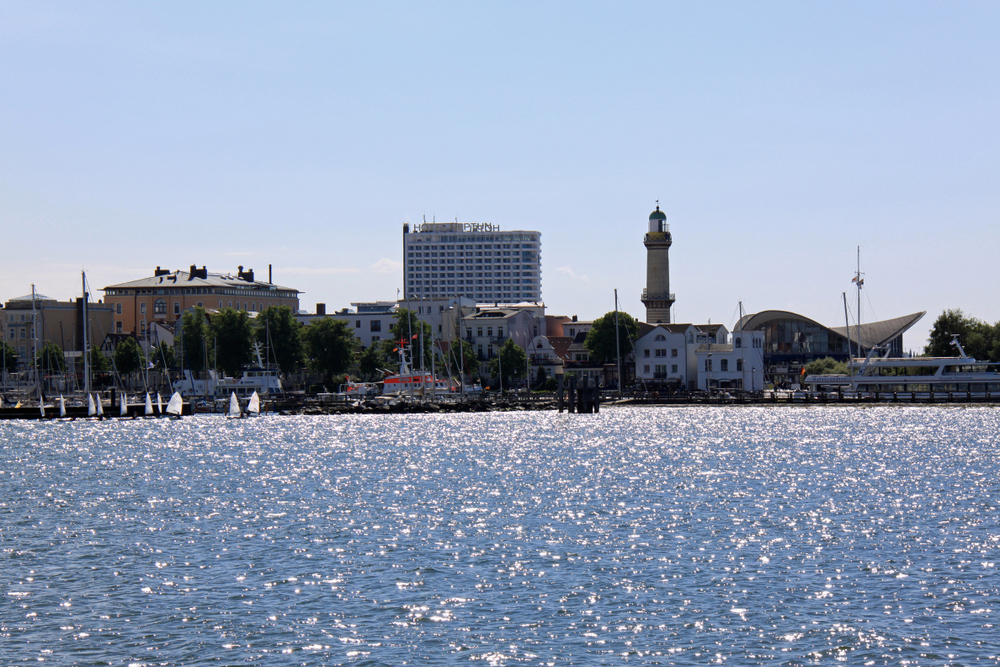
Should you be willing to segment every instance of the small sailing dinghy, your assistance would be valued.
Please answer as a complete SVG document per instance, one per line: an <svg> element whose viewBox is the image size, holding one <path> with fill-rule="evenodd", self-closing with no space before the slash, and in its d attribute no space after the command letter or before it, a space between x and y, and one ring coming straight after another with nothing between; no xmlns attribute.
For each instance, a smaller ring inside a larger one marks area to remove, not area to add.
<svg viewBox="0 0 1000 667"><path fill-rule="evenodd" d="M60 418L66 418L66 409L64 396L60 395L59 402L60 414Z"/></svg>
<svg viewBox="0 0 1000 667"><path fill-rule="evenodd" d="M162 401L161 395L157 391L157 414L161 416L164 414L164 407Z"/></svg>
<svg viewBox="0 0 1000 667"><path fill-rule="evenodd" d="M97 414L97 412L93 396L90 392L87 395L88 408L87 417L95 417Z"/></svg>
<svg viewBox="0 0 1000 667"><path fill-rule="evenodd" d="M127 401L126 396L123 392L120 396L120 416L123 417L127 416Z"/></svg>
<svg viewBox="0 0 1000 667"><path fill-rule="evenodd" d="M96 400L96 411L98 419L104 420L104 416L103 405L99 395L95 394Z"/></svg>
<svg viewBox="0 0 1000 667"><path fill-rule="evenodd" d="M260 399L258 394L255 390L249 400L247 411L248 416L255 416L259 415L260 411Z"/></svg>
<svg viewBox="0 0 1000 667"><path fill-rule="evenodd" d="M181 416L183 408L183 400L179 392L174 392L168 402L166 409L166 413L179 419Z"/></svg>
<svg viewBox="0 0 1000 667"><path fill-rule="evenodd" d="M151 399L150 394L147 392L145 396L145 416L149 416L153 415L153 411Z"/></svg>
<svg viewBox="0 0 1000 667"><path fill-rule="evenodd" d="M239 401L234 391L231 394L229 408L227 414L227 418L239 418L243 416L240 408Z"/></svg>

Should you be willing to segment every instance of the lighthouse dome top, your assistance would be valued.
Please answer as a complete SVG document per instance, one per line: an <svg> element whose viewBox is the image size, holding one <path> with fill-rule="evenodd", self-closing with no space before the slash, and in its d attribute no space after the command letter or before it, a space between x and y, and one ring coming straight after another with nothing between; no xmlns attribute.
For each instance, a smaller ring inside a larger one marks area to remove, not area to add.
<svg viewBox="0 0 1000 667"><path fill-rule="evenodd" d="M649 219L650 221L659 220L666 220L666 216L664 212L661 211L658 205L657 205L655 210L650 214Z"/></svg>

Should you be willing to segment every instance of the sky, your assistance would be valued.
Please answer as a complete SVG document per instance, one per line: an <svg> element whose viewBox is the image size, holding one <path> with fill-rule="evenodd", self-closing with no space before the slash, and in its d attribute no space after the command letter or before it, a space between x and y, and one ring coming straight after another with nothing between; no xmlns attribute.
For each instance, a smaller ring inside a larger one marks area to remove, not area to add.
<svg viewBox="0 0 1000 667"><path fill-rule="evenodd" d="M860 256L863 322L928 311L903 340L905 347L920 351L936 316L951 307L992 323L1000 319L995 263L1000 255L1000 4L984 2L511 2L287 3L237 2L0 2L0 301L37 291L59 300L79 297L81 270L99 299L104 286L152 275L154 267L232 272L240 265L300 291L303 310L347 308L351 302L394 299L402 285L402 223L424 221L484 222L542 233L542 293L549 313L592 319L613 309L616 289L621 309L643 320L644 232L657 200L674 235L670 265L675 321L735 325L741 301L745 311L791 310L831 326L843 325L845 291L855 318L857 292L851 282Z"/></svg>

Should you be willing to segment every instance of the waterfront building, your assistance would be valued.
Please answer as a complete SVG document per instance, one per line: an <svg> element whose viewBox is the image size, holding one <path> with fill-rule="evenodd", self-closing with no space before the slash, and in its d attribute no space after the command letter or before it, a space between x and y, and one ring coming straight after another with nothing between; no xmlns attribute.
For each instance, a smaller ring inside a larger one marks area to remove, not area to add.
<svg viewBox="0 0 1000 667"><path fill-rule="evenodd" d="M524 301L541 302L541 285L540 233L536 231L501 231L499 225L487 223L425 223L412 226L405 222L403 227L404 299L466 297L481 303L506 304Z"/></svg>
<svg viewBox="0 0 1000 667"><path fill-rule="evenodd" d="M727 345L729 332L725 326L717 324L707 324L697 325L689 323L657 324L639 323L639 336L635 343L635 380L648 390L665 391L692 390L699 388L698 363L697 351L700 347L712 345Z"/></svg>
<svg viewBox="0 0 1000 667"><path fill-rule="evenodd" d="M765 368L763 351L764 335L762 331L748 330L733 332L731 342L701 344L696 348L697 387L706 391L729 390L760 391L764 389Z"/></svg>
<svg viewBox="0 0 1000 667"><path fill-rule="evenodd" d="M18 355L18 365L22 370L29 367L37 349L41 349L48 342L52 342L63 351L70 372L82 372L84 327L82 298L69 301L61 301L36 293L33 298L30 294L7 301L0 310L0 320L3 326L2 338ZM87 306L90 345L100 348L105 338L112 330L112 307L105 303L88 301ZM11 373L16 369L6 369Z"/></svg>
<svg viewBox="0 0 1000 667"><path fill-rule="evenodd" d="M675 295L670 292L669 269L669 250L672 244L672 237L665 213L661 211L657 202L656 208L649 216L648 229L644 237L644 244L646 248L647 264L646 286L643 290L641 300L646 309L646 322L650 324L670 323L671 317L670 310L675 300Z"/></svg>
<svg viewBox="0 0 1000 667"><path fill-rule="evenodd" d="M514 308L510 307L490 308L478 307L475 312L462 318L461 326L464 340L473 346L479 360L493 359L499 352L501 346L510 338L528 353L532 339L540 335L545 335L544 327L545 321L543 313L539 318L531 308Z"/></svg>
<svg viewBox="0 0 1000 667"><path fill-rule="evenodd" d="M211 310L230 308L252 312L258 312L270 306L288 306L296 314L299 308L299 291L293 288L272 284L269 274L267 281L256 280L253 269L245 271L241 265L235 275L230 273L209 273L204 266L199 269L193 264L188 271L171 271L157 266L153 276L105 287L105 302L114 309L114 333L130 333L145 342L149 323L154 322L171 325L179 319L184 310L198 306Z"/></svg>
<svg viewBox="0 0 1000 667"><path fill-rule="evenodd" d="M346 322L360 344L366 348L373 344L391 336L391 329L395 322L397 309L396 302L390 301L378 301L374 302L351 302L352 309L347 308L331 313L327 313L325 303L317 303L315 313L300 313L296 314L296 320L304 325L309 325L314 321L325 317Z"/></svg>
<svg viewBox="0 0 1000 667"><path fill-rule="evenodd" d="M922 318L925 311L890 319L863 324L858 327L827 327L805 316L787 311L768 310L744 316L735 327L736 331L759 331L763 333L763 357L767 382L779 386L790 385L798 382L804 366L811 361L827 357L846 362L852 356L863 356L874 347L889 346L891 356L900 356L903 350L902 335ZM859 331L861 344L860 352L858 348Z"/></svg>

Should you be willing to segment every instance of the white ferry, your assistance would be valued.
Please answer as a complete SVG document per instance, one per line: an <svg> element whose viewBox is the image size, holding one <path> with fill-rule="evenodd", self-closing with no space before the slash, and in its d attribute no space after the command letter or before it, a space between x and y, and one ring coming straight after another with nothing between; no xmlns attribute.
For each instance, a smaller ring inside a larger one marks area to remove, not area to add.
<svg viewBox="0 0 1000 667"><path fill-rule="evenodd" d="M413 371L407 358L405 348L400 346L400 368L398 373L389 375L383 379L382 388L382 395L398 396L407 395L419 396L436 395L450 395L455 392L449 380L437 378L433 373L425 371Z"/></svg>
<svg viewBox="0 0 1000 667"><path fill-rule="evenodd" d="M1000 363L983 362L968 356L955 335L952 344L959 352L959 357L913 357L903 358L875 357L875 349L864 359L854 359L848 367L856 372L851 375L809 375L804 382L814 394L837 391L862 398L895 396L915 400L945 399L950 395L957 398L1000 398Z"/></svg>

